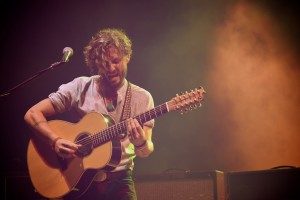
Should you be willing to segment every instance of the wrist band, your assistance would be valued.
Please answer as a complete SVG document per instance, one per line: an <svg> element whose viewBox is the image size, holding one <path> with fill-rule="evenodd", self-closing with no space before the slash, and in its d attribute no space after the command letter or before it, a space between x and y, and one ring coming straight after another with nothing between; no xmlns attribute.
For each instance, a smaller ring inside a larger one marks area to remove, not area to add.
<svg viewBox="0 0 300 200"><path fill-rule="evenodd" d="M136 149L137 147L138 149L141 148L146 145L147 141L146 139L141 145L134 145Z"/></svg>
<svg viewBox="0 0 300 200"><path fill-rule="evenodd" d="M53 151L55 148L56 143L59 139L63 139L60 137L58 137L54 139L52 145Z"/></svg>

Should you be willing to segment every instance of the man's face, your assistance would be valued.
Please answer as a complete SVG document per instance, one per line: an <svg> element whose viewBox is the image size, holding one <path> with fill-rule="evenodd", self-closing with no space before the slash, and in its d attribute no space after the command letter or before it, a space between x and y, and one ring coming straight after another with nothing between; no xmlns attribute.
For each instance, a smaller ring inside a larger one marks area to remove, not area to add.
<svg viewBox="0 0 300 200"><path fill-rule="evenodd" d="M104 79L105 83L106 83L111 87L117 89L121 87L127 74L127 65L129 61L129 56L124 56L119 52L117 48L113 47L109 47L105 53L104 59L102 61L102 65L98 67L98 72Z"/></svg>

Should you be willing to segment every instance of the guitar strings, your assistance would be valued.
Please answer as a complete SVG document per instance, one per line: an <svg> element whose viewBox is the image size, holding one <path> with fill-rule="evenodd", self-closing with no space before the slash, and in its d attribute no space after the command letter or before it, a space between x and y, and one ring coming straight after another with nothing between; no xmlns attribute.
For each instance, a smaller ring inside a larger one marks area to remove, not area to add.
<svg viewBox="0 0 300 200"><path fill-rule="evenodd" d="M92 134L75 142L77 144L81 144L82 146L89 145L92 143L93 146L97 146L101 144L103 144L113 138L118 136L118 132L122 132L120 134L125 132L127 127L126 122L127 121L123 121L115 125L111 126L106 129ZM167 105L166 103L163 104L158 106L146 112L135 117L134 118L135 120L136 118L141 125L143 121L144 122L145 122L155 118L162 115L163 113L168 112Z"/></svg>
<svg viewBox="0 0 300 200"><path fill-rule="evenodd" d="M84 146L84 145L88 145L92 143L93 143L93 145L93 146L97 146L97 144L102 144L106 142L110 139L114 137L117 137L114 130L117 130L115 131L121 130L121 132L123 127L123 130L125 125L126 127L125 121L123 121L118 124L111 126L104 130L98 131L100 132L93 133L90 135L75 142L76 144L80 144ZM93 138L95 141L93 142ZM95 142L96 144L96 145L94 144Z"/></svg>

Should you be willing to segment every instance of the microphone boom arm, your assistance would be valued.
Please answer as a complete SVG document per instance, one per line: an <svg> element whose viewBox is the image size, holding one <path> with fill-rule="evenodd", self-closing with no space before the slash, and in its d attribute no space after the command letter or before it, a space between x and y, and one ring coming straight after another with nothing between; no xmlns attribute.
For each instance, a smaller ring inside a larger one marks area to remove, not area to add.
<svg viewBox="0 0 300 200"><path fill-rule="evenodd" d="M66 62L62 60L63 61L56 62L52 64L47 68L39 71L35 74L19 84L10 89L6 92L1 94L0 97L3 97L11 94L11 92L12 92L24 85L30 81L38 77L46 72L50 70L53 70L64 63Z"/></svg>

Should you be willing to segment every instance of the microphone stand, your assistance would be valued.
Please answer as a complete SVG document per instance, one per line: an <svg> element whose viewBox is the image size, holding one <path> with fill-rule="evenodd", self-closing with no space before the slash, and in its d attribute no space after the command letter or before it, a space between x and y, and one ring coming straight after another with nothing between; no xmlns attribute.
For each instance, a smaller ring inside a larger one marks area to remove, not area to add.
<svg viewBox="0 0 300 200"><path fill-rule="evenodd" d="M47 68L37 72L37 73L32 76L19 84L10 89L6 92L1 94L0 97L8 96L9 95L14 91L27 83L32 80L36 78L41 75L50 70L53 70L64 63L66 63L66 61L62 60L63 61L56 62L52 64Z"/></svg>

